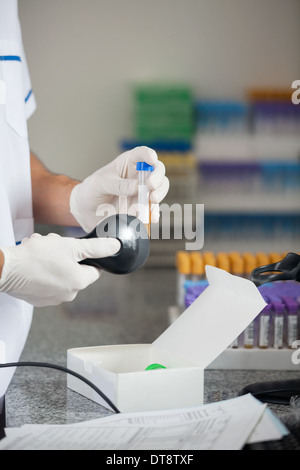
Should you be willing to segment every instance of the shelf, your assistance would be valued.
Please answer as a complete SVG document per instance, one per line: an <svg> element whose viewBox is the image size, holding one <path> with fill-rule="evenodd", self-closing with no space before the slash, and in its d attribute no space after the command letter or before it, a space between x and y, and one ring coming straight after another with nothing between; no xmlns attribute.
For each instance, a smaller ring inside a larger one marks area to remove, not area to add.
<svg viewBox="0 0 300 470"><path fill-rule="evenodd" d="M196 135L195 144L197 160L201 161L209 159L209 160L224 161L228 160L233 161L250 161L273 160L282 160L299 161L300 153L300 139L298 135L273 134L267 135L257 135L248 133L242 134L200 134Z"/></svg>
<svg viewBox="0 0 300 470"><path fill-rule="evenodd" d="M300 215L300 209L299 200L295 200L295 198L285 198L282 196L277 196L261 197L253 195L248 197L233 194L232 196L219 195L203 197L201 201L204 205L205 213L221 213L225 214L228 213L259 214L278 215L276 214L285 215Z"/></svg>

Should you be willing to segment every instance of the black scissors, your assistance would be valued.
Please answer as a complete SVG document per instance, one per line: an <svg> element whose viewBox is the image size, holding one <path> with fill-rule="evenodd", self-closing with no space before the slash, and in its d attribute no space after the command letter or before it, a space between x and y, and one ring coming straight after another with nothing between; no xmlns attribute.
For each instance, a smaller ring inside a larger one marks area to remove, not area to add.
<svg viewBox="0 0 300 470"><path fill-rule="evenodd" d="M254 269L251 274L251 279L257 287L265 283L280 280L294 280L300 282L300 255L295 253L289 252L283 259L275 263L259 267Z"/></svg>

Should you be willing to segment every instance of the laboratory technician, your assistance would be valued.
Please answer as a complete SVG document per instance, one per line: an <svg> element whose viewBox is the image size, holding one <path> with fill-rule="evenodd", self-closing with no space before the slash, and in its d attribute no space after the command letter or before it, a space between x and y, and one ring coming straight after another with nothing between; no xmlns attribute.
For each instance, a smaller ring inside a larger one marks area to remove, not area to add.
<svg viewBox="0 0 300 470"><path fill-rule="evenodd" d="M164 166L157 158L155 151L147 147L138 147L123 154L81 182L72 179L67 176L51 173L30 150L27 132L27 120L35 110L35 99L32 90L23 47L18 16L18 0L0 0L0 227L0 362L13 362L18 361L26 342L32 319L33 306L45 306L73 300L79 291L97 280L101 273L97 268L77 263L82 259L106 257L115 254L120 248L119 240L112 239L78 239L51 234L44 236L34 233L34 221L59 225L80 226L87 232L93 230L99 221L99 209L110 203L118 210L119 195L126 197L128 210L136 200L138 182L135 175L136 161L145 161L155 167L149 181L153 222L158 222L160 202L168 192L169 185ZM0 397L3 397L14 373L14 369L1 369L0 374Z"/></svg>

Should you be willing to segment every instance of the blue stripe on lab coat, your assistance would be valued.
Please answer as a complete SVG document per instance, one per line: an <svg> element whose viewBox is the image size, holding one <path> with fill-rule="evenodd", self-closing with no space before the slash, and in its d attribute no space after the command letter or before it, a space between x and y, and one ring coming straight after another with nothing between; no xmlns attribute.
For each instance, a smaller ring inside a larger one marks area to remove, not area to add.
<svg viewBox="0 0 300 470"><path fill-rule="evenodd" d="M21 57L19 56L10 55L6 55L4 56L0 56L0 60L3 61L17 61L21 62Z"/></svg>
<svg viewBox="0 0 300 470"><path fill-rule="evenodd" d="M19 56L10 55L6 55L4 56L0 56L0 61L17 61L21 62L21 57ZM30 97L32 93L32 90L30 90L25 98L25 103L27 102Z"/></svg>
<svg viewBox="0 0 300 470"><path fill-rule="evenodd" d="M32 93L32 90L30 90L25 98L25 104L27 102L30 97Z"/></svg>

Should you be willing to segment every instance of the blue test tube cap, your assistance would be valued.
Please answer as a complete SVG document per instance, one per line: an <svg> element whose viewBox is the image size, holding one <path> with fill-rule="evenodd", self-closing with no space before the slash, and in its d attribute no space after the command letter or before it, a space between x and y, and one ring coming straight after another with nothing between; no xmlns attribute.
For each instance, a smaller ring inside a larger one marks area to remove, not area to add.
<svg viewBox="0 0 300 470"><path fill-rule="evenodd" d="M153 171L154 169L154 167L145 162L137 162L136 166L136 170L141 171Z"/></svg>

